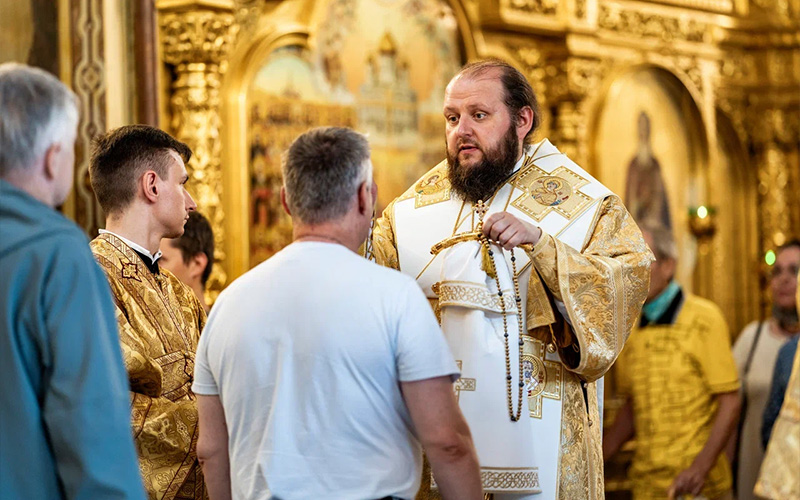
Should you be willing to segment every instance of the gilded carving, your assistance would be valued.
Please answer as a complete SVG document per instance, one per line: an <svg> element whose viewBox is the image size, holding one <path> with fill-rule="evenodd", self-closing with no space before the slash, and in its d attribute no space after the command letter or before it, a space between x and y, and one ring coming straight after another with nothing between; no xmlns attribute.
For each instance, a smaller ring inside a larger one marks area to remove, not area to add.
<svg viewBox="0 0 800 500"><path fill-rule="evenodd" d="M790 18L792 15L792 3L784 0L753 0L753 4L768 12L775 14L781 18ZM795 18L800 14L800 10L795 6L794 13Z"/></svg>
<svg viewBox="0 0 800 500"><path fill-rule="evenodd" d="M720 98L717 105L719 110L729 119L738 137L742 144L747 144L748 140L747 119L745 113L745 103L743 98Z"/></svg>
<svg viewBox="0 0 800 500"><path fill-rule="evenodd" d="M594 92L596 92L605 76L607 65L598 59L576 58L570 58L567 62L567 74L570 92L574 95L579 96L587 96Z"/></svg>
<svg viewBox="0 0 800 500"><path fill-rule="evenodd" d="M587 12L587 0L575 0L575 17L579 19L585 19Z"/></svg>
<svg viewBox="0 0 800 500"><path fill-rule="evenodd" d="M787 197L787 186L789 182L787 168L787 158L785 153L773 143L767 145L763 153L758 174L760 196L762 200L763 248L768 249L783 243L783 239L790 234L791 228L790 208Z"/></svg>
<svg viewBox="0 0 800 500"><path fill-rule="evenodd" d="M225 60L238 27L234 22L234 15L230 13L207 10L196 11L165 13L161 18L160 24L163 47L163 55L166 63L176 65L194 63L214 63L218 64Z"/></svg>
<svg viewBox="0 0 800 500"><path fill-rule="evenodd" d="M558 4L558 0L502 0L501 5L501 10L507 10L526 13L527 14L552 15L556 13L556 9Z"/></svg>
<svg viewBox="0 0 800 500"><path fill-rule="evenodd" d="M601 5L598 17L598 26L603 29L609 30L622 34L661 39L665 42L677 40L706 43L711 41L711 25L685 16L677 17L669 17L632 10L625 10L615 6Z"/></svg>
<svg viewBox="0 0 800 500"><path fill-rule="evenodd" d="M762 248L766 250L782 244L787 238L791 237L798 228L793 225L792 215L794 210L790 194L794 191L790 169L794 167L789 152L796 151L800 138L800 117L796 111L797 103L792 106L785 106L763 109L752 109L751 114L751 135L758 155L755 162L758 166L759 196L761 202Z"/></svg>
<svg viewBox="0 0 800 500"><path fill-rule="evenodd" d="M579 163L585 163L584 144L585 144L586 124L585 115L580 104L571 100L558 103L556 112L553 118L553 142L559 144L559 150L570 158Z"/></svg>
<svg viewBox="0 0 800 500"><path fill-rule="evenodd" d="M794 79L793 69L794 63L794 52L790 50L775 50L767 53L767 71L768 77L771 83L781 84L792 83Z"/></svg>
<svg viewBox="0 0 800 500"><path fill-rule="evenodd" d="M164 60L175 67L175 75L169 100L171 116L170 129L177 138L190 146L194 153L189 169L191 177L189 188L200 209L209 220L215 232L215 264L209 282L210 293L212 301L227 282L227 276L221 264L225 259L224 244L225 238L224 215L221 199L222 191L220 124L220 79L224 71L226 58L237 29L233 13L205 10L185 12L162 12L160 23Z"/></svg>
<svg viewBox="0 0 800 500"><path fill-rule="evenodd" d="M520 69L526 76L530 82L538 98L543 99L545 96L547 85L545 81L548 72L545 58L541 51L535 47L528 44L509 43L505 43L505 48L520 65Z"/></svg>
<svg viewBox="0 0 800 500"><path fill-rule="evenodd" d="M238 33L239 37L243 34L252 32L257 26L263 10L265 0L236 0L235 13L236 22L239 28Z"/></svg>
<svg viewBox="0 0 800 500"><path fill-rule="evenodd" d="M739 52L733 54L729 57L723 58L719 63L719 74L723 79L732 83L742 83L754 80L757 76L756 62L753 55Z"/></svg>
<svg viewBox="0 0 800 500"><path fill-rule="evenodd" d="M780 146L795 147L800 139L800 116L797 112L797 104L795 103L794 107L790 106L776 108L753 110L751 122L753 126L752 132L753 138L757 143L764 144L775 143Z"/></svg>
<svg viewBox="0 0 800 500"><path fill-rule="evenodd" d="M680 55L672 58L672 63L674 67L688 78L692 83L697 91L698 91L702 94L705 89L701 64L700 60L697 57Z"/></svg>

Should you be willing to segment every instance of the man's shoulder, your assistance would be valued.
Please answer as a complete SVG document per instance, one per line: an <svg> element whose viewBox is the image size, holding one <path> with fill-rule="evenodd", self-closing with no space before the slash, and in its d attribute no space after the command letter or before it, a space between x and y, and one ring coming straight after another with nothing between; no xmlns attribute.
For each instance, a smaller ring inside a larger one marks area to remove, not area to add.
<svg viewBox="0 0 800 500"><path fill-rule="evenodd" d="M91 251L95 258L102 268L107 274L112 270L122 267L122 253L104 234L100 234L89 243Z"/></svg>
<svg viewBox="0 0 800 500"><path fill-rule="evenodd" d="M86 246L88 241L85 235L75 223L65 217L59 212L15 191L6 190L2 193L4 198L0 211L0 226L2 230L3 237L0 241L0 254L9 254L19 251L23 251L27 254L31 252L42 252L47 253L55 250L72 254L79 254L79 248L75 248L74 245Z"/></svg>
<svg viewBox="0 0 800 500"><path fill-rule="evenodd" d="M712 301L688 292L684 292L684 303L680 311L686 316L690 316L692 320L697 320L708 323L727 325L723 313L719 306Z"/></svg>
<svg viewBox="0 0 800 500"><path fill-rule="evenodd" d="M192 288L178 278L170 271L164 267L160 267L159 271L170 284L172 289L181 305L194 305L196 296Z"/></svg>

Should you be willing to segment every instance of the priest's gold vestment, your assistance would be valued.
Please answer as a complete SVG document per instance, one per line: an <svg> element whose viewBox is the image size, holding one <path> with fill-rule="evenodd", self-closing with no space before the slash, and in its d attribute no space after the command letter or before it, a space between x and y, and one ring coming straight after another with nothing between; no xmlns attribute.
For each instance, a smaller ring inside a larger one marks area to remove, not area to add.
<svg viewBox="0 0 800 500"><path fill-rule="evenodd" d="M193 378L195 354L200 334L206 320L205 311L193 291L164 268L157 275L149 271L138 255L120 239L105 232L91 242L92 251L108 278L114 298L123 355L129 379L132 411L132 427L144 484L149 498L161 500L203 499L206 495L201 469L196 456L198 425L196 398L190 389Z"/></svg>
<svg viewBox="0 0 800 500"><path fill-rule="evenodd" d="M775 500L795 500L800 499L800 347L795 354L790 377L783 403L778 417L775 422L755 489L755 493L763 497ZM797 300L798 309L800 309L800 277L798 277Z"/></svg>
<svg viewBox="0 0 800 500"><path fill-rule="evenodd" d="M520 288L526 287L526 334L557 352L564 369L557 367L563 381L559 397L562 401L561 422L557 470L556 498L573 500L605 498L602 453L602 429L596 382L607 372L618 356L639 315L649 287L649 272L652 256L637 226L619 198L606 190L594 200L579 189L595 181L545 140L527 150L524 164L495 194L508 192L508 199L496 202L518 207L517 215L530 213L526 221L537 225L551 211L558 210L573 222L593 208L595 212L581 249L575 249L545 231L535 247L524 250L534 269L526 283L520 282ZM442 162L427 173L405 193L390 204L375 225L372 240L372 251L377 263L416 275L417 270L403 269L401 251L422 255L430 250L397 243L411 235L398 233L396 205L406 202L404 210L422 211L423 215L414 217L420 224L409 232L436 232L438 242L449 238L466 225L460 222L465 217L468 232L471 207L450 192L446 162ZM446 203L460 205L447 213L459 213L455 219L434 226L423 212ZM418 499L437 498L429 489L429 478L426 473ZM438 298L428 293L432 306L438 311ZM554 191L549 198L542 195L542 190ZM568 219L564 229L571 227Z"/></svg>

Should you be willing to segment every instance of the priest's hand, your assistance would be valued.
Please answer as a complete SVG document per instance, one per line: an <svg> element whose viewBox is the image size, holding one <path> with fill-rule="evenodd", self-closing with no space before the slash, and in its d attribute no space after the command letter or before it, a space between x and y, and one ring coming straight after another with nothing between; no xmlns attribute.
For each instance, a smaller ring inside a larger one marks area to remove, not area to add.
<svg viewBox="0 0 800 500"><path fill-rule="evenodd" d="M541 229L531 224L518 219L514 216L507 212L501 212L490 215L484 223L483 232L492 240L496 241L504 248L509 250L522 244L528 244L535 245L541 237L542 233Z"/></svg>
<svg viewBox="0 0 800 500"><path fill-rule="evenodd" d="M673 500L680 498L683 495L699 496L702 491L708 472L707 468L695 462L691 466L680 473L673 482L668 491L668 499Z"/></svg>

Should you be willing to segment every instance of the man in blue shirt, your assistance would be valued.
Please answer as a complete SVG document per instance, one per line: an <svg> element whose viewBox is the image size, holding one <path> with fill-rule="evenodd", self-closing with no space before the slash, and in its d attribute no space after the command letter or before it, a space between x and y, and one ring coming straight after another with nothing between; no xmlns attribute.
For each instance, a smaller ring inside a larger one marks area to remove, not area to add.
<svg viewBox="0 0 800 500"><path fill-rule="evenodd" d="M131 432L127 377L123 366L112 300L105 276L96 264L83 234L74 224L53 209L64 202L72 184L78 111L76 96L50 74L20 64L0 64L0 267L0 432L0 499L144 499Z"/></svg>

